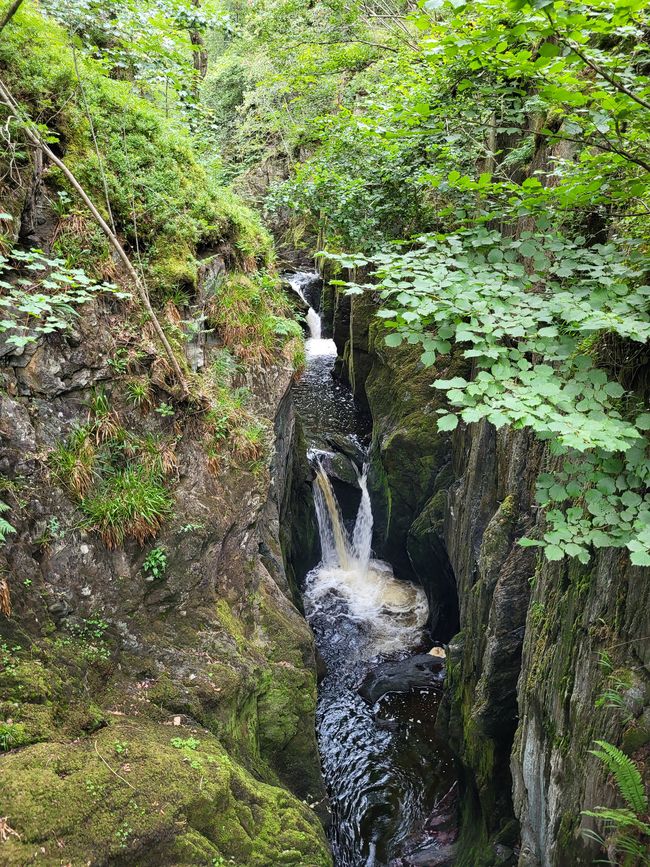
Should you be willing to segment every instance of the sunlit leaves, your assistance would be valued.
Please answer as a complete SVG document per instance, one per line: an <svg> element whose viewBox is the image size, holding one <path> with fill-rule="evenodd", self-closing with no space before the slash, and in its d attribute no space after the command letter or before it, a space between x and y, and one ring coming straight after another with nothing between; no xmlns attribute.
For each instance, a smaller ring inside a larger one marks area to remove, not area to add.
<svg viewBox="0 0 650 867"><path fill-rule="evenodd" d="M0 327L3 342L9 346L20 349L44 335L67 330L73 320L78 314L77 307L86 303L101 293L109 293L119 298L128 298L130 294L120 291L114 284L93 282L82 269L66 267L64 260L48 257L39 250L24 251L14 250L9 257L0 255L0 275L6 275L7 279L0 280L0 307L3 311Z"/></svg>

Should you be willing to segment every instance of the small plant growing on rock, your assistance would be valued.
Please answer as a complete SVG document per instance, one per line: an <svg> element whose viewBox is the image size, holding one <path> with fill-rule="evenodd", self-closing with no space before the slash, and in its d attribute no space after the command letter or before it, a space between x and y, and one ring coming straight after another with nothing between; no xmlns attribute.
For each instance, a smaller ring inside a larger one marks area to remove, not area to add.
<svg viewBox="0 0 650 867"><path fill-rule="evenodd" d="M169 403L163 402L157 408L156 406L155 412L159 414L162 417L170 417L174 416L174 409Z"/></svg>
<svg viewBox="0 0 650 867"><path fill-rule="evenodd" d="M12 534L16 532L15 528L5 519L2 517L2 513L7 512L10 508L7 504L0 500L0 544L4 544L8 535Z"/></svg>
<svg viewBox="0 0 650 867"><path fill-rule="evenodd" d="M164 574L167 567L167 556L165 550L159 546L151 550L147 556L143 564L143 572L149 576L149 580L153 580L161 578Z"/></svg>
<svg viewBox="0 0 650 867"><path fill-rule="evenodd" d="M108 364L115 373L119 374L123 374L127 372L129 364L129 355L128 350L123 347L117 349L113 358L109 359Z"/></svg>
<svg viewBox="0 0 650 867"><path fill-rule="evenodd" d="M136 378L129 380L126 384L126 396L130 403L135 407L141 409L146 409L150 407L151 403L151 394L150 383L148 379L144 378Z"/></svg>
<svg viewBox="0 0 650 867"><path fill-rule="evenodd" d="M10 720L4 722L0 722L0 751L8 751L26 742L26 735L24 726L18 723L14 723Z"/></svg>

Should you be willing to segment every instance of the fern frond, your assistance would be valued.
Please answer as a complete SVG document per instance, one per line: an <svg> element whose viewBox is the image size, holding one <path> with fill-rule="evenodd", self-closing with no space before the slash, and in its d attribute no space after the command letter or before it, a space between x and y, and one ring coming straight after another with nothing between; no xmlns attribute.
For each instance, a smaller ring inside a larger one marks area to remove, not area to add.
<svg viewBox="0 0 650 867"><path fill-rule="evenodd" d="M0 517L0 544L5 542L7 535L11 534L16 532L15 528L10 524L4 518Z"/></svg>
<svg viewBox="0 0 650 867"><path fill-rule="evenodd" d="M589 751L602 761L615 778L618 788L623 799L633 812L637 814L644 814L648 809L648 799L646 795L642 778L639 770L631 759L617 747L605 741L598 740L594 741L601 749Z"/></svg>
<svg viewBox="0 0 650 867"><path fill-rule="evenodd" d="M582 811L582 815L593 817L612 824L619 828L633 828L645 834L650 834L650 826L638 818L631 810L612 808L597 807L593 810L588 810Z"/></svg>

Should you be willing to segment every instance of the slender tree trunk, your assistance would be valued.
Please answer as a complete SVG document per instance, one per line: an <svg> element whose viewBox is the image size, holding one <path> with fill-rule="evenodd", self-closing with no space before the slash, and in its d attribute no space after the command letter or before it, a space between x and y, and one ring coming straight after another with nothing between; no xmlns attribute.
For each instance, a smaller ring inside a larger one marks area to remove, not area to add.
<svg viewBox="0 0 650 867"><path fill-rule="evenodd" d="M200 83L205 77L207 73L208 63L208 55L203 36L199 29L192 29L190 32L190 38L193 48L193 65L196 73L194 85L194 90L197 97L200 87ZM192 5L199 10L201 0L192 0Z"/></svg>
<svg viewBox="0 0 650 867"><path fill-rule="evenodd" d="M188 395L189 391L186 379L151 304L146 286L134 267L119 240L104 219L84 189L71 171L60 158L56 156L32 125L30 121L23 116L18 105L4 84L0 79L0 100L17 114L16 115L24 124L23 128L30 141L41 150L63 173L84 203L112 246L125 267L136 288L137 293L153 325L157 335L169 360L184 398Z"/></svg>
<svg viewBox="0 0 650 867"><path fill-rule="evenodd" d="M0 22L0 34L6 26L11 20L22 4L23 0L15 0L10 6Z"/></svg>

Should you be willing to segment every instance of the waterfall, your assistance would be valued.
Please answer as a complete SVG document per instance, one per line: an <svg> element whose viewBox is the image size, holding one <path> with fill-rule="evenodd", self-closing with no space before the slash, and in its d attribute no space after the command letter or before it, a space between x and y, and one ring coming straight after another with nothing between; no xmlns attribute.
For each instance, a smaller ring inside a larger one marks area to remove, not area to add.
<svg viewBox="0 0 650 867"><path fill-rule="evenodd" d="M340 508L329 479L319 462L316 467L316 478L314 487L316 512L321 543L323 563L331 566L336 565L347 571L350 567L350 545L344 525Z"/></svg>
<svg viewBox="0 0 650 867"><path fill-rule="evenodd" d="M306 322L309 329L311 339L317 341L321 339L321 318L317 311L312 307L304 293L303 286L313 282L314 278L318 279L318 275L314 272L295 272L286 278L294 291L308 307L308 311L306 315Z"/></svg>
<svg viewBox="0 0 650 867"><path fill-rule="evenodd" d="M371 503L367 485L367 465L358 476L362 495L351 540L345 527L340 508L328 476L319 461L316 466L316 477L314 487L315 506L321 543L323 563L329 566L337 566L345 571L353 570L363 576L367 573L370 560L373 523Z"/></svg>
<svg viewBox="0 0 650 867"><path fill-rule="evenodd" d="M364 465L362 473L358 475L360 488L362 495L354 527L352 545L358 567L363 574L367 572L370 559L373 527L373 517L371 503L367 483L367 465Z"/></svg>
<svg viewBox="0 0 650 867"><path fill-rule="evenodd" d="M321 319L319 314L310 306L306 316L306 320L310 333L310 337L314 340L321 340Z"/></svg>

